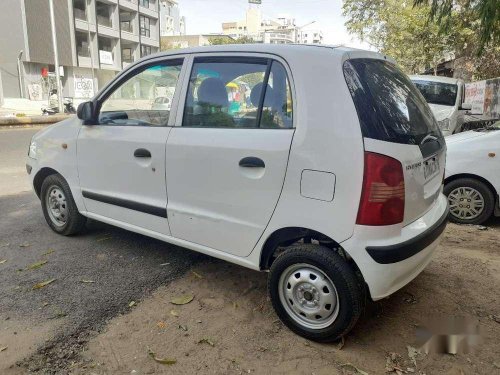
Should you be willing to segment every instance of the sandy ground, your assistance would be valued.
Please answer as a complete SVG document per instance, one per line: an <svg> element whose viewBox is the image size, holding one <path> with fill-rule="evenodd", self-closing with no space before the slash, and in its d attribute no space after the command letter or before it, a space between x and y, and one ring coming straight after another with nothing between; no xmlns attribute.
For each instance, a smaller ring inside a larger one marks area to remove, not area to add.
<svg viewBox="0 0 500 375"><path fill-rule="evenodd" d="M158 373L181 374L237 374L241 373L322 374L382 374L390 371L394 366L387 367L387 357L402 373L433 374L500 374L500 250L500 227L497 220L489 230L480 231L477 227L449 225L437 255L427 269L409 285L389 298L375 303L369 303L361 320L347 337L344 344L319 344L308 341L292 333L280 323L273 311L266 292L266 275L220 261L198 264L182 278L160 288L150 297L132 307L129 313L111 320L103 332L90 340L81 360L67 370L77 374L149 374ZM454 355L446 354L418 354L413 363L408 354L408 346L416 346L416 330L429 316L446 317L456 316L469 317L479 321L484 341L473 352ZM171 299L186 294L194 295L194 300L186 305L176 306L170 303ZM157 358L173 360L174 364L158 364L147 351L155 352Z"/></svg>

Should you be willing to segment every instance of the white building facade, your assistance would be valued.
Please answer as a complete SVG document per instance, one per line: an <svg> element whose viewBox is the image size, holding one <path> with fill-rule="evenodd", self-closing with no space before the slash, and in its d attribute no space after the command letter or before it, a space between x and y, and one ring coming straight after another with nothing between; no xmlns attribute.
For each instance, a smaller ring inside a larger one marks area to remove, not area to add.
<svg viewBox="0 0 500 375"><path fill-rule="evenodd" d="M159 0L54 0L55 16L59 63L62 68L60 72L64 96L78 99L89 98L107 83L120 71L139 58L159 51L160 39ZM0 49L6 58L0 62L2 72L7 71L8 81L4 80L4 97L23 97L35 100L46 99L48 92L55 87L54 54L52 45L48 1L32 0L1 0L0 5L0 14L12 14L8 20L0 20L0 28L15 29L17 40L11 42L5 30L0 30ZM21 62L21 75L14 66L19 50L23 51Z"/></svg>

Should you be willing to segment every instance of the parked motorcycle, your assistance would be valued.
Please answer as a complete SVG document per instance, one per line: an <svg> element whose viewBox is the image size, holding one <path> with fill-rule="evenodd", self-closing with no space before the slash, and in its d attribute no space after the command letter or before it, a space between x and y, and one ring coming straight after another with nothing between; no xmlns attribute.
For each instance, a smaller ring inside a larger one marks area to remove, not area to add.
<svg viewBox="0 0 500 375"><path fill-rule="evenodd" d="M73 104L73 99L71 98L64 98L64 103L63 101L64 109L64 113L69 114L76 114L76 110ZM57 107L53 107L45 106L41 108L42 114L47 116L50 115L54 115L59 113L59 111Z"/></svg>

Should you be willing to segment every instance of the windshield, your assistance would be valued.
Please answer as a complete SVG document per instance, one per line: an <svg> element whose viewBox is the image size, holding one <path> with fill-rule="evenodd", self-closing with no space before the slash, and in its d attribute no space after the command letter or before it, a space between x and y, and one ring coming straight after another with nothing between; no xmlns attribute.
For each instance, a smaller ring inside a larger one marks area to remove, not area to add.
<svg viewBox="0 0 500 375"><path fill-rule="evenodd" d="M428 105L407 76L394 65L386 61L371 59L352 59L344 62L344 75L355 105L364 137L398 143L420 145L430 134L440 139L442 136L435 119Z"/></svg>
<svg viewBox="0 0 500 375"><path fill-rule="evenodd" d="M435 82L422 80L413 80L413 82L422 94L428 103L442 105L451 106L455 106L458 87L456 84L451 84L439 82Z"/></svg>

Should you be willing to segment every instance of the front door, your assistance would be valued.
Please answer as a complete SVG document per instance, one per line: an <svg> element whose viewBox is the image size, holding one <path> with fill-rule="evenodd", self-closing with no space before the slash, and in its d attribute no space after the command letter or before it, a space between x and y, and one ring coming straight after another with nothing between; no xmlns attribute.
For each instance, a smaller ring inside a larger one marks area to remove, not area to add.
<svg viewBox="0 0 500 375"><path fill-rule="evenodd" d="M258 57L212 57L194 57L183 113L177 116L178 122L169 135L166 158L168 195L169 199L167 208L172 236L215 249L244 257L250 253L269 222L282 190L291 143L293 137L292 98L285 68L280 62Z"/></svg>
<svg viewBox="0 0 500 375"><path fill-rule="evenodd" d="M79 133L77 145L78 169L81 189L87 211L92 214L164 234L170 235L166 209L167 204L165 160L166 142L171 129L169 125L171 108L153 106L157 97L168 97L171 103L175 94L183 61L176 59L140 65L131 73L118 80L111 89L104 92L103 97L96 101L99 111L93 124L83 125Z"/></svg>

